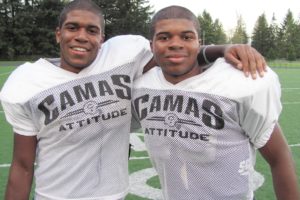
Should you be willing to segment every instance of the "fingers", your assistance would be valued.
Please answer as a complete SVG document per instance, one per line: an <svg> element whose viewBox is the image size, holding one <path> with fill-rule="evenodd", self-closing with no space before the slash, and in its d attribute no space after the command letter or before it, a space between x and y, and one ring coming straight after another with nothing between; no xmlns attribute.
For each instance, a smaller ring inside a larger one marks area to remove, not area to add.
<svg viewBox="0 0 300 200"><path fill-rule="evenodd" d="M263 56L255 49L251 47L251 50L254 57L255 64L252 65L252 67L250 63L251 73L253 73L257 71L260 77L263 77L264 76L264 72L268 71L267 70L267 65L265 60Z"/></svg>
<svg viewBox="0 0 300 200"><path fill-rule="evenodd" d="M250 50L247 45L239 45L239 49L238 54L241 60L242 64L242 69L246 77L248 77L251 71L251 75L254 80L256 77L256 71L254 76L253 74L253 67L254 63L251 63L251 60L253 60L253 55L251 51Z"/></svg>
<svg viewBox="0 0 300 200"><path fill-rule="evenodd" d="M231 64L237 68L238 69L242 70L243 68L241 61L233 55L231 54L225 54L225 56L224 56L227 62Z"/></svg>
<svg viewBox="0 0 300 200"><path fill-rule="evenodd" d="M263 56L255 49L249 45L243 44L236 45L238 44L229 47L225 52L225 57L226 61L230 63L239 69L243 70L244 73L247 78L251 73L251 78L256 79L257 77L257 72L261 78L262 77L264 76L264 72L266 72L266 62Z"/></svg>
<svg viewBox="0 0 300 200"><path fill-rule="evenodd" d="M235 66L243 71L246 77L248 77L250 73L251 68L250 67L250 62L251 58L253 61L253 55L249 47L246 46L248 45L238 44L240 45L235 45L230 48L226 53L228 53L228 59L230 58L231 60L235 62ZM251 75L253 74L252 72ZM253 67L253 64L252 65Z"/></svg>
<svg viewBox="0 0 300 200"><path fill-rule="evenodd" d="M238 52L243 49L239 48L241 47L237 47L240 45L232 45L228 47L227 47L224 53L225 60L229 63L236 67L237 68L241 70L243 69L243 65L240 58L239 57Z"/></svg>
<svg viewBox="0 0 300 200"><path fill-rule="evenodd" d="M248 56L247 55L247 59L245 59L246 65L248 64L247 70L246 72L251 73L251 77L254 79L258 78L257 77L257 65L255 51L253 51L252 47L248 46L249 45L244 45L245 51ZM244 68L244 72L245 74L245 69Z"/></svg>

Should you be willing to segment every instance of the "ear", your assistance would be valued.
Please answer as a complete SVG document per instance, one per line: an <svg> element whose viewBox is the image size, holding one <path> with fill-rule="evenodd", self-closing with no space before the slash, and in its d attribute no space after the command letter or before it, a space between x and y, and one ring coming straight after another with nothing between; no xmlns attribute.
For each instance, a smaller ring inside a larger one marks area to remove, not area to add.
<svg viewBox="0 0 300 200"><path fill-rule="evenodd" d="M105 35L104 34L99 37L101 37L99 41L99 49L101 49L102 45L103 44L105 39Z"/></svg>
<svg viewBox="0 0 300 200"><path fill-rule="evenodd" d="M153 51L153 41L151 40L149 40L151 49L152 53Z"/></svg>
<svg viewBox="0 0 300 200"><path fill-rule="evenodd" d="M200 52L202 44L202 40L200 38L198 41L199 42L198 55Z"/></svg>
<svg viewBox="0 0 300 200"><path fill-rule="evenodd" d="M61 40L61 32L59 27L57 27L55 33L56 37L56 41L58 45L59 44Z"/></svg>
<svg viewBox="0 0 300 200"><path fill-rule="evenodd" d="M100 42L100 46L105 40L105 34L102 34L101 37Z"/></svg>

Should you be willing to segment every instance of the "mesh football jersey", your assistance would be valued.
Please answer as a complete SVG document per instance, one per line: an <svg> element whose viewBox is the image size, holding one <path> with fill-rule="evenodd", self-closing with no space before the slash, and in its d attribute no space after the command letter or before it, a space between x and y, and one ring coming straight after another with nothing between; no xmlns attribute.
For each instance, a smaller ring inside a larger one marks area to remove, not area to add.
<svg viewBox="0 0 300 200"><path fill-rule="evenodd" d="M255 158L255 149L264 146L270 136L281 111L280 94L280 86L277 75L269 69L264 78L255 80L245 78L242 72L225 63L224 59L218 59L215 64L204 72L174 85L166 81L159 67L154 68L141 77L134 83L133 100L134 108L139 119L144 133L145 141L152 163L158 173L165 200L248 200L253 200L253 191L262 184L263 177L254 170Z"/></svg>
<svg viewBox="0 0 300 200"><path fill-rule="evenodd" d="M9 78L1 92L1 98L7 119L12 125L15 133L29 136L36 135L38 140L35 175L36 188L35 193L35 200L54 199L116 200L124 197L128 190L128 155L129 133L131 114L131 90L134 78L142 74L143 66L148 63L152 56L148 40L138 36L118 36L106 42L102 47L95 61L87 68L76 74L64 70L43 59L41 59L34 63L27 63L17 68Z"/></svg>

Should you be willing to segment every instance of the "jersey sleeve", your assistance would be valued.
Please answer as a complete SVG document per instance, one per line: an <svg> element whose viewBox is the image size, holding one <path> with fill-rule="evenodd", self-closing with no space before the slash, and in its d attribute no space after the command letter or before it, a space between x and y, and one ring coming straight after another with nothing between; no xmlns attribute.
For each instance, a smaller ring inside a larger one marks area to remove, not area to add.
<svg viewBox="0 0 300 200"><path fill-rule="evenodd" d="M37 129L36 131L35 126L33 123L32 119L27 115L25 110L21 104L14 103L10 103L2 101L2 107L3 107L6 119L10 124L13 128L13 131L18 134L26 136L33 136L37 134Z"/></svg>
<svg viewBox="0 0 300 200"><path fill-rule="evenodd" d="M134 69L134 77L135 79L142 75L143 70L146 65L153 57L153 55L150 46L149 40L141 36L137 35L122 35L120 36L116 36L108 40L103 44L102 53L104 55L105 59L109 59L110 65L113 66L117 66L121 63L131 63L133 64L132 68Z"/></svg>
<svg viewBox="0 0 300 200"><path fill-rule="evenodd" d="M139 40L139 43L136 44L140 44L143 48L140 55L139 54L137 62L139 66L136 68L138 69L135 74L135 79L136 79L142 75L143 73L144 68L147 64L153 57L152 51L151 50L149 41L145 38L144 37L140 37L136 39Z"/></svg>
<svg viewBox="0 0 300 200"><path fill-rule="evenodd" d="M280 84L277 75L273 72L267 72L272 74L271 78L266 78L266 82L259 86L260 88L250 96L245 99L240 110L242 112L241 117L241 125L246 134L249 136L251 142L256 148L260 148L264 146L269 139L273 131L275 125L278 121L282 109L281 100L280 102L281 93Z"/></svg>

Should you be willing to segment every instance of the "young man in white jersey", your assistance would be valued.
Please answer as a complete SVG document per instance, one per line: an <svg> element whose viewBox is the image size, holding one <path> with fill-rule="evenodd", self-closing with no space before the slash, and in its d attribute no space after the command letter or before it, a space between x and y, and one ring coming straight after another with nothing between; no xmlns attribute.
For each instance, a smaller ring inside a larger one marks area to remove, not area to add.
<svg viewBox="0 0 300 200"><path fill-rule="evenodd" d="M61 54L60 59L52 60L40 59L33 63L26 63L15 70L8 79L1 91L0 97L8 122L12 125L14 133L14 148L13 159L8 180L5 199L12 200L28 199L33 179L33 172L35 176L35 200L60 200L65 199L114 200L124 198L128 190L128 160L129 130L131 115L131 90L134 78L142 74L143 68L153 57L148 40L140 36L122 36L116 37L102 44L104 31L104 21L99 7L89 0L76 0L69 3L61 13L59 26L56 32L56 39L60 46ZM237 48L230 49L227 55L237 54L252 62L263 63L263 59L254 51L254 59L250 59Z"/></svg>
<svg viewBox="0 0 300 200"><path fill-rule="evenodd" d="M278 200L295 200L300 198L297 183L297 179L290 151L278 123L279 115L282 109L280 99L280 85L277 75L270 69L263 79L255 80L245 79L240 71L235 70L221 58L204 71L205 67L198 64L197 57L200 47L200 26L196 17L188 9L177 6L170 6L159 11L152 19L150 32L151 38L151 47L158 66L150 70L134 82L133 99L133 105L141 124L144 135L144 139L153 165L157 171L165 200L253 200L255 189L263 183L263 177L254 170L256 148L270 165L272 173L274 189Z"/></svg>

